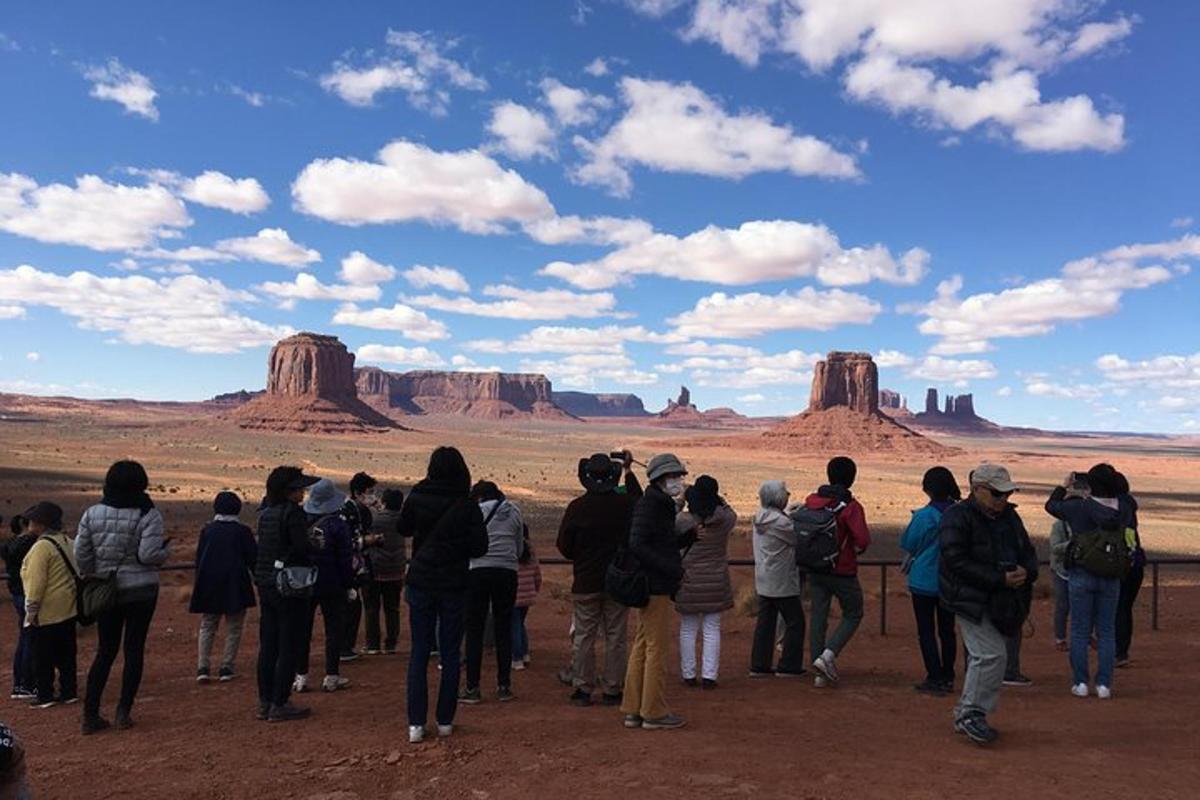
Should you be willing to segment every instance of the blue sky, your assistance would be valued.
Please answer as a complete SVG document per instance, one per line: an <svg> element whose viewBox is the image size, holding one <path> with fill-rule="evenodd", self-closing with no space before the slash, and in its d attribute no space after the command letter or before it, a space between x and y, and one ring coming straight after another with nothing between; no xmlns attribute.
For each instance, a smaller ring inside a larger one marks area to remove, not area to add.
<svg viewBox="0 0 1200 800"><path fill-rule="evenodd" d="M1074 429L1200 431L1200 327L1192 262L1200 260L1197 135L1200 131L1196 4L1003 0L841 3L834 0L592 0L512 4L123 3L118 11L88 3L6 5L0 23L0 391L190 400L262 383L270 341L295 329L335 333L366 362L387 367L545 371L560 389L636 392L656 409L685 382L701 407L731 405L755 415L797 412L806 404L812 359L831 349L871 350L881 363L881 382L919 403L927 386L976 394L976 409L999 422Z"/></svg>

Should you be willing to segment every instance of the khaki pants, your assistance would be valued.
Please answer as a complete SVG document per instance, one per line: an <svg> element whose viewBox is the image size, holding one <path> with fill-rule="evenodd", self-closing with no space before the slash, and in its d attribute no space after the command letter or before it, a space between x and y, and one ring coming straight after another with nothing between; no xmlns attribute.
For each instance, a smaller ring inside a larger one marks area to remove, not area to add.
<svg viewBox="0 0 1200 800"><path fill-rule="evenodd" d="M665 684L672 612L671 599L665 595L652 595L648 607L638 610L636 633L626 674L624 699L621 711L626 714L636 714L647 720L660 718L670 713L665 701Z"/></svg>
<svg viewBox="0 0 1200 800"><path fill-rule="evenodd" d="M627 630L628 608L619 604L603 593L574 595L574 627L571 672L574 687L590 693L598 686L606 694L615 695L621 692L627 659ZM603 673L597 677L595 651L596 641L603 636L604 650Z"/></svg>

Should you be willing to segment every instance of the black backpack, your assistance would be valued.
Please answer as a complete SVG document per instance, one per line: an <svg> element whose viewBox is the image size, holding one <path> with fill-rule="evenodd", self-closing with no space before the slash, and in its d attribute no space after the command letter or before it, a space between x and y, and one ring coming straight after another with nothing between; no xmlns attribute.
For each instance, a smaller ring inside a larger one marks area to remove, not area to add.
<svg viewBox="0 0 1200 800"><path fill-rule="evenodd" d="M798 566L803 570L814 573L828 573L832 571L840 554L837 529L838 514L846 507L846 502L839 502L833 505L816 509L801 507L793 511L790 516L793 522L796 538L795 558Z"/></svg>

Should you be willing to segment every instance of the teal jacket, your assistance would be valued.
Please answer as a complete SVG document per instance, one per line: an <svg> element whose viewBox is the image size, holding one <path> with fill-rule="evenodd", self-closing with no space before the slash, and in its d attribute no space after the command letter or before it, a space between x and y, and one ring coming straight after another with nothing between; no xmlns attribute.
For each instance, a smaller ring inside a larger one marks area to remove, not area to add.
<svg viewBox="0 0 1200 800"><path fill-rule="evenodd" d="M938 534L943 511L931 504L913 512L911 521L902 536L900 542L901 548L915 558L914 563L908 577L908 586L910 591L917 594L937 596L939 592L938 580L940 547Z"/></svg>

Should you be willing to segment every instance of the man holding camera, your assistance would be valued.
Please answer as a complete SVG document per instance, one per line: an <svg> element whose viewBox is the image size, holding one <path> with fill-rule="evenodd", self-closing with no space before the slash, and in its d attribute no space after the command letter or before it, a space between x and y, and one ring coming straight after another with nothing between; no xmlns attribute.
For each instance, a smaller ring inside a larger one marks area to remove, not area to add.
<svg viewBox="0 0 1200 800"><path fill-rule="evenodd" d="M1038 558L1010 496L1019 489L1003 466L984 463L970 474L970 497L946 510L940 524L941 561L939 575L940 602L957 616L968 655L967 669L961 698L955 709L955 730L977 744L990 745L997 737L997 731L988 724L987 717L995 708L1005 672L1007 658L1005 637L1019 635L1029 610L1033 583L1037 578Z"/></svg>
<svg viewBox="0 0 1200 800"><path fill-rule="evenodd" d="M595 648L597 638L603 636L605 650L603 672L600 678L602 704L611 706L620 705L627 658L627 627L628 609L605 593L605 575L619 548L627 542L634 508L644 492L632 470L633 459L629 450L611 454L598 453L580 461L578 476L586 492L568 505L559 529L557 547L564 558L572 561L574 574L572 590L574 603L571 678L574 689L569 702L579 706L591 705L593 692L597 687ZM623 472L624 487L618 486Z"/></svg>

